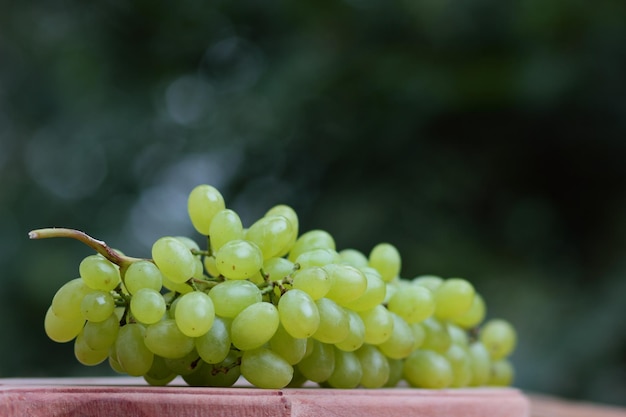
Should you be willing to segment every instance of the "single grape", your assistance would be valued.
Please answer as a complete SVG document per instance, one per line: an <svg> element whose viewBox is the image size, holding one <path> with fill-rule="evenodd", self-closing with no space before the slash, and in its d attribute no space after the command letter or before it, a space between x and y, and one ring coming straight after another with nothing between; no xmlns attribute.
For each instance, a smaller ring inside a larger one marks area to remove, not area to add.
<svg viewBox="0 0 626 417"><path fill-rule="evenodd" d="M120 281L120 274L117 266L102 256L98 255L90 255L83 259L80 264L79 269L80 275L87 285L92 289L106 291L110 291L116 288Z"/></svg>
<svg viewBox="0 0 626 417"><path fill-rule="evenodd" d="M386 341L390 338L393 331L394 324L394 320L390 312L383 305L378 305L372 309L362 312L358 312L364 324L365 328L364 342L369 344L378 345Z"/></svg>
<svg viewBox="0 0 626 417"><path fill-rule="evenodd" d="M155 263L163 275L171 281L175 283L182 283L193 277L195 270L195 257L187 247L179 240L173 237L161 237L152 245L152 257Z"/></svg>
<svg viewBox="0 0 626 417"><path fill-rule="evenodd" d="M122 327L119 331L118 337L115 345L116 357L117 361L124 372L132 376L141 376L147 373L151 367L154 359L154 355L144 343L144 335L146 331L143 325L131 323Z"/></svg>
<svg viewBox="0 0 626 417"><path fill-rule="evenodd" d="M331 345L317 341L313 341L311 353L300 361L297 366L299 370L308 380L319 383L327 380L333 373L335 366L335 348Z"/></svg>
<svg viewBox="0 0 626 417"><path fill-rule="evenodd" d="M231 339L234 346L241 350L249 350L258 348L270 340L277 330L279 323L279 314L277 309L273 304L265 302L260 302L249 306L239 313L234 319L231 326Z"/></svg>
<svg viewBox="0 0 626 417"><path fill-rule="evenodd" d="M430 317L435 312L435 301L430 290L424 287L409 285L404 287L401 291L397 291L390 299L388 303L388 309L397 314L409 323L418 323Z"/></svg>
<svg viewBox="0 0 626 417"><path fill-rule="evenodd" d="M327 232L323 230L311 230L299 236L293 246L288 256L288 260L295 261L300 254L315 249L329 249L336 250L336 245L333 237Z"/></svg>
<svg viewBox="0 0 626 417"><path fill-rule="evenodd" d="M293 368L286 360L271 350L264 348L245 351L241 360L241 372L242 376L256 387L278 389L285 387L291 381L293 374Z"/></svg>
<svg viewBox="0 0 626 417"><path fill-rule="evenodd" d="M394 359L386 358L388 362L389 366L389 377L387 381L383 387L396 387L403 378L403 372L404 360L400 359Z"/></svg>
<svg viewBox="0 0 626 417"><path fill-rule="evenodd" d="M124 284L130 294L134 294L139 290L143 288L148 288L157 291L161 290L163 282L163 278L161 272L155 264L149 261L145 261L141 261L133 262L127 269L125 273Z"/></svg>
<svg viewBox="0 0 626 417"><path fill-rule="evenodd" d="M186 355L194 349L194 339L187 336L182 333L173 319L166 319L150 325L146 328L144 340L145 345L151 352L165 358L180 358Z"/></svg>
<svg viewBox="0 0 626 417"><path fill-rule="evenodd" d="M176 374L171 371L167 366L164 359L160 357L155 355L151 368L148 371L143 377L150 385L157 386L165 386L175 378Z"/></svg>
<svg viewBox="0 0 626 417"><path fill-rule="evenodd" d="M362 373L360 384L366 388L381 388L388 382L390 374L390 369L389 362L385 356L374 346L365 344L355 352L355 353L361 365Z"/></svg>
<svg viewBox="0 0 626 417"><path fill-rule="evenodd" d="M510 386L514 379L514 374L515 374L513 365L506 359L501 359L496 361L491 364L490 375L487 384L493 386Z"/></svg>
<svg viewBox="0 0 626 417"><path fill-rule="evenodd" d="M192 251L196 250L200 250L200 248L198 244L192 239L188 237L184 236L174 236L174 238L178 240L185 245L188 249Z"/></svg>
<svg viewBox="0 0 626 417"><path fill-rule="evenodd" d="M194 340L196 350L203 361L210 364L214 364L222 362L230 352L231 342L229 331L229 321L221 317L217 316L214 319L213 324L208 332Z"/></svg>
<svg viewBox="0 0 626 417"><path fill-rule="evenodd" d="M246 280L228 280L218 284L209 291L209 296L213 302L215 314L227 318L233 318L248 306L261 302L262 298L261 292L257 286Z"/></svg>
<svg viewBox="0 0 626 417"><path fill-rule="evenodd" d="M434 292L435 304L435 314L438 319L452 319L463 315L471 308L475 294L474 287L467 280L459 278L446 279Z"/></svg>
<svg viewBox="0 0 626 417"><path fill-rule="evenodd" d="M175 321L182 333L190 337L198 337L203 335L208 332L213 324L215 316L215 312L213 303L211 299L207 294L197 291L185 294L179 298L176 308L175 315Z"/></svg>
<svg viewBox="0 0 626 417"><path fill-rule="evenodd" d="M344 249L339 252L339 263L349 265L360 269L364 268L368 266L368 260L366 256L361 252L355 249Z"/></svg>
<svg viewBox="0 0 626 417"><path fill-rule="evenodd" d="M422 286L427 288L433 292L435 292L437 289L444 281L441 277L432 275L422 275L416 277L412 280L412 284Z"/></svg>
<svg viewBox="0 0 626 417"><path fill-rule="evenodd" d="M86 321L81 317L73 319L65 319L57 316L51 307L49 307L46 313L44 321L44 328L47 336L52 340L59 343L64 343L72 340L80 333Z"/></svg>
<svg viewBox="0 0 626 417"><path fill-rule="evenodd" d="M188 199L188 212L191 221L194 227L200 234L209 235L210 231L210 226L214 216L220 211L225 209L225 204L224 199L220 192L215 187L204 184L195 187L190 193Z"/></svg>
<svg viewBox="0 0 626 417"><path fill-rule="evenodd" d="M162 295L158 292L149 288L142 288L133 295L130 302L130 311L136 320L144 324L152 324L158 322L164 315L166 311L166 305Z"/></svg>
<svg viewBox="0 0 626 417"><path fill-rule="evenodd" d="M452 342L452 340L447 328L447 324L433 317L431 317L421 323L426 335L420 348L432 350L443 353L448 350Z"/></svg>
<svg viewBox="0 0 626 417"><path fill-rule="evenodd" d="M309 267L297 271L293 280L293 288L301 290L307 293L315 300L317 300L325 296L328 292L331 286L331 282L326 270L320 267Z"/></svg>
<svg viewBox="0 0 626 417"><path fill-rule="evenodd" d="M468 386L472 378L471 367L471 360L468 351L463 347L457 344L452 344L444 354L450 365L453 373L453 378L450 387L463 387Z"/></svg>
<svg viewBox="0 0 626 417"><path fill-rule="evenodd" d="M508 322L501 319L492 319L485 323L480 332L480 339L489 352L491 359L495 361L505 358L514 350L517 336L514 327Z"/></svg>
<svg viewBox="0 0 626 417"><path fill-rule="evenodd" d="M102 291L95 290L86 294L81 301L81 313L84 319L93 322L100 322L105 320L113 314L115 307L115 302L110 293Z"/></svg>
<svg viewBox="0 0 626 417"><path fill-rule="evenodd" d="M162 283L163 287L172 292L177 292L183 294L189 293L189 292L193 291L193 287L186 282L180 283L175 283L165 276L162 276Z"/></svg>
<svg viewBox="0 0 626 417"><path fill-rule="evenodd" d="M335 250L327 248L319 248L318 249L314 249L302 253L295 259L295 263L297 263L301 268L318 267L323 267L330 264L337 263L339 260L339 255Z"/></svg>
<svg viewBox="0 0 626 417"><path fill-rule="evenodd" d="M286 217L279 215L266 215L257 221L248 228L245 234L245 238L258 246L263 254L263 259L269 259L275 257L281 257L287 254L295 241L294 236L297 232L293 228L291 223Z"/></svg>
<svg viewBox="0 0 626 417"><path fill-rule="evenodd" d="M330 277L331 285L326 297L331 299L341 305L344 305L357 299L364 294L367 288L367 279L364 273L357 269L347 265L331 264L324 267Z"/></svg>
<svg viewBox="0 0 626 417"><path fill-rule="evenodd" d="M332 300L325 298L320 298L316 303L320 317L320 322L317 330L312 337L324 343L334 344L342 341L348 337L350 327L349 318L345 310Z"/></svg>
<svg viewBox="0 0 626 417"><path fill-rule="evenodd" d="M51 303L51 307L57 317L67 320L72 320L83 319L81 311L81 304L85 295L93 290L85 284L85 282L80 278L76 278L63 285L55 294Z"/></svg>
<svg viewBox="0 0 626 417"><path fill-rule="evenodd" d="M466 329L470 329L475 327L479 325L484 319L486 314L486 305L483 298L480 294L476 293L473 300L472 304L469 310L463 314L459 316L452 319L452 322Z"/></svg>
<svg viewBox="0 0 626 417"><path fill-rule="evenodd" d="M305 292L297 289L293 289L286 292L280 299L277 307L281 323L289 334L295 338L307 338L313 335L318 329L320 322L320 314L315 301Z"/></svg>
<svg viewBox="0 0 626 417"><path fill-rule="evenodd" d="M268 277L269 281L277 281L282 279L290 275L294 272L294 263L285 258L275 257L265 260L263 266L263 271ZM259 272L259 278L262 278L258 282L260 283L265 281L265 277L264 279Z"/></svg>
<svg viewBox="0 0 626 417"><path fill-rule="evenodd" d="M229 279L239 280L253 277L263 267L263 255L260 249L254 243L244 240L236 240L225 243L215 254L216 266L221 275Z"/></svg>
<svg viewBox="0 0 626 417"><path fill-rule="evenodd" d="M382 278L385 282L389 282L399 275L401 267L401 258L397 249L392 245L388 243L380 243L373 248L369 255L369 266L378 270Z"/></svg>
<svg viewBox="0 0 626 417"><path fill-rule="evenodd" d="M85 342L91 349L96 350L109 349L115 342L118 336L120 327L116 315L110 315L108 319L100 322L94 322L88 321L85 325L83 331L83 338Z"/></svg>
<svg viewBox="0 0 626 417"><path fill-rule="evenodd" d="M301 361L306 353L307 343L307 339L303 338L295 338L288 333L282 325L279 325L278 329L269 342L269 346L271 350L279 355L291 365L294 365Z"/></svg>
<svg viewBox="0 0 626 417"><path fill-rule="evenodd" d="M471 386L482 386L486 385L490 377L491 361L488 350L486 348L481 342L474 342L469 345L468 352L469 354L472 377L469 384Z"/></svg>
<svg viewBox="0 0 626 417"><path fill-rule="evenodd" d="M393 330L391 336L384 342L378 345L379 348L384 355L393 359L401 359L405 358L411 354L415 341L415 337L408 323L394 313L390 313L393 319Z"/></svg>
<svg viewBox="0 0 626 417"><path fill-rule="evenodd" d="M205 256L203 261L204 267L207 273L212 277L218 277L220 274L218 269L217 268L215 258L214 256Z"/></svg>
<svg viewBox="0 0 626 417"><path fill-rule="evenodd" d="M213 251L217 251L225 244L230 241L243 239L244 235L243 226L239 215L234 211L230 209L224 209L215 214L211 222L209 230L210 242Z"/></svg>
<svg viewBox="0 0 626 417"><path fill-rule="evenodd" d="M364 344L365 332L365 326L360 316L354 311L346 309L349 319L349 332L347 337L343 340L335 344L337 348L343 351L352 352L360 348Z"/></svg>
<svg viewBox="0 0 626 417"><path fill-rule="evenodd" d="M453 344L459 345L465 348L469 345L469 336L467 331L456 325L451 323L447 323L447 330Z"/></svg>
<svg viewBox="0 0 626 417"><path fill-rule="evenodd" d="M333 372L327 381L329 385L335 388L354 388L360 384L363 373L360 361L354 352L347 352L339 349L335 349L335 366Z"/></svg>
<svg viewBox="0 0 626 417"><path fill-rule="evenodd" d="M74 346L74 350L75 356L80 363L87 366L94 366L99 364L103 362L108 358L109 352L108 348L97 350L92 349L85 341L82 332L78 334L75 340Z"/></svg>
<svg viewBox="0 0 626 417"><path fill-rule="evenodd" d="M404 377L412 387L438 389L449 387L453 381L453 372L449 362L444 356L436 352L428 350L416 350L404 361L403 373Z"/></svg>
<svg viewBox="0 0 626 417"><path fill-rule="evenodd" d="M292 241L287 247L292 248L298 236L299 228L299 220L297 214L294 209L289 206L285 205L277 205L268 210L265 216L272 216L277 215L285 217L290 223L293 231L292 234Z"/></svg>

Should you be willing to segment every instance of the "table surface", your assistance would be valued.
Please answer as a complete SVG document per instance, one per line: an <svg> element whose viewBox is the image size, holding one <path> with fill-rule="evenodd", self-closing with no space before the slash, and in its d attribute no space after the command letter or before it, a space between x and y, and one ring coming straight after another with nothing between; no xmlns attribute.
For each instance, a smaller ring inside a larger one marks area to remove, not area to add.
<svg viewBox="0 0 626 417"><path fill-rule="evenodd" d="M184 382L178 381L165 387L150 387L141 378L109 377L105 378L52 378L0 379L0 413L1 417L46 416L80 417L94 416L192 416L292 416L302 417L323 415L340 417L345 416L363 417L370 416L479 417L626 417L626 408L571 401L533 393L524 393L514 388L482 388L439 390L425 390L406 388L337 390L308 387L297 389L267 390L250 387L243 381L233 388L199 388L183 386Z"/></svg>

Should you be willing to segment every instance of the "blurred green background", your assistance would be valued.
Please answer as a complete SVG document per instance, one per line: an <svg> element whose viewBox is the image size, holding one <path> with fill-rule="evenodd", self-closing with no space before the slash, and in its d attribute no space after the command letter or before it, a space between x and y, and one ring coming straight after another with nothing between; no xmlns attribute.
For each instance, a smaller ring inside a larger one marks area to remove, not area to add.
<svg viewBox="0 0 626 417"><path fill-rule="evenodd" d="M91 251L76 241L28 241L26 232L38 227L65 226L83 230L132 256L148 256L152 241L165 234L196 236L186 215L186 194L198 183L214 184L248 225L275 203L291 204L300 214L302 231L320 227L334 234L339 248L353 247L367 252L379 241L393 242L403 254L403 277L430 274L466 277L486 297L490 316L512 320L519 332L516 385L523 389L612 404L626 405L626 2L615 0L591 3L579 1L415 0L257 1L37 1L0 3L0 279L1 377L101 375L110 373L106 365L88 369L75 362L72 345L49 342L43 331L43 317L56 289L77 275L79 261Z"/></svg>

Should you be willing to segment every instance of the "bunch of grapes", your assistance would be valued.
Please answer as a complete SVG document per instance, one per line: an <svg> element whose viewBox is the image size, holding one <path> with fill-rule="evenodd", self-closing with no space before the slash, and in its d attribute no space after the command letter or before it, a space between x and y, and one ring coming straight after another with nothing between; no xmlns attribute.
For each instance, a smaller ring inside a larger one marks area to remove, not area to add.
<svg viewBox="0 0 626 417"><path fill-rule="evenodd" d="M152 385L166 385L179 375L191 386L231 386L242 376L253 385L262 388L298 387L309 380L323 387L350 388L358 387L373 388L396 386L401 380L420 389L493 385L502 386L512 383L514 370L508 358L516 344L516 331L507 321L495 318L483 323L486 312L485 301L468 280L424 275L409 280L400 278L401 258L396 248L387 242L376 245L367 256L356 249L337 250L333 237L326 231L314 230L298 235L298 216L290 206L277 205L246 229L235 211L226 208L222 194L210 185L199 185L189 195L188 212L195 229L207 239L206 250L187 237L163 237L154 242L150 259L132 258L79 231L68 229L42 229L31 232L30 238L73 237L92 247L98 253L86 257L79 265L80 277L69 281L58 290L45 317L45 332L54 342L74 342L75 357L84 365L95 365L107 360L115 372L142 377Z"/></svg>

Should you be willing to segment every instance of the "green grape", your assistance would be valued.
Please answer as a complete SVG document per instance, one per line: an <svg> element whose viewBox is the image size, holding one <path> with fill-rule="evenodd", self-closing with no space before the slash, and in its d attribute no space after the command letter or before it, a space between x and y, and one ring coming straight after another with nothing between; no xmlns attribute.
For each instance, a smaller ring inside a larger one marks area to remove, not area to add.
<svg viewBox="0 0 626 417"><path fill-rule="evenodd" d="M472 376L469 386L483 386L487 384L490 375L491 361L488 350L486 348L481 342L474 342L469 345L468 351L470 359L471 372Z"/></svg>
<svg viewBox="0 0 626 417"><path fill-rule="evenodd" d="M415 341L414 340L413 350L420 348L421 348L426 337L426 331L425 331L423 326L419 323L411 323L410 327L413 333Z"/></svg>
<svg viewBox="0 0 626 417"><path fill-rule="evenodd" d="M460 327L456 325L451 323L447 323L447 330L453 344L459 345L466 348L469 344L469 335L465 330Z"/></svg>
<svg viewBox="0 0 626 417"><path fill-rule="evenodd" d="M295 261L300 254L315 249L329 249L336 250L336 245L332 236L327 232L323 230L311 230L299 236L295 242L288 256L288 260Z"/></svg>
<svg viewBox="0 0 626 417"><path fill-rule="evenodd" d="M132 376L141 376L147 373L151 367L154 359L154 355L144 343L144 336L147 330L140 324L130 323L120 328L117 340L115 344L116 358L121 368L126 373Z"/></svg>
<svg viewBox="0 0 626 417"><path fill-rule="evenodd" d="M263 267L263 256L261 250L254 243L244 240L236 240L225 243L215 254L216 266L220 274L229 279L240 280L253 277Z"/></svg>
<svg viewBox="0 0 626 417"><path fill-rule="evenodd" d="M175 312L175 321L182 333L190 337L198 337L203 335L208 332L213 324L215 316L214 306L212 300L206 293L195 291L183 295L178 300Z"/></svg>
<svg viewBox="0 0 626 417"><path fill-rule="evenodd" d="M238 352L230 351L225 359L221 362L217 364L210 364L200 361L194 371L187 375L183 375L183 379L191 386L226 387L232 386L239 378L241 374L239 363L241 358Z"/></svg>
<svg viewBox="0 0 626 417"><path fill-rule="evenodd" d="M231 325L231 340L233 345L241 350L249 350L258 348L270 340L277 330L279 323L279 314L277 309L273 304L265 302L259 302L248 306L235 317Z"/></svg>
<svg viewBox="0 0 626 417"><path fill-rule="evenodd" d="M277 307L281 323L289 334L295 338L307 338L313 335L317 330L320 324L320 314L315 302L306 292L296 289L292 289L283 294L280 299Z"/></svg>
<svg viewBox="0 0 626 417"><path fill-rule="evenodd" d="M515 347L517 338L515 330L509 322L501 319L491 319L485 323L480 332L480 340L487 349L492 360L496 361L509 356Z"/></svg>
<svg viewBox="0 0 626 417"><path fill-rule="evenodd" d="M307 381L307 380L300 372L297 367L294 367L294 373L292 379L286 387L287 388L301 388Z"/></svg>
<svg viewBox="0 0 626 417"><path fill-rule="evenodd" d="M364 344L365 330L365 326L362 319L356 312L346 309L349 319L349 332L347 338L335 344L337 348L343 351L352 352L360 348Z"/></svg>
<svg viewBox="0 0 626 417"><path fill-rule="evenodd" d="M275 257L282 257L288 253L295 240L293 235L297 233L293 228L291 222L285 217L278 215L266 215L257 221L248 228L245 234L245 238L258 246L263 254L263 259L269 259Z"/></svg>
<svg viewBox="0 0 626 417"><path fill-rule="evenodd" d="M230 241L243 239L244 235L242 222L238 214L234 211L230 209L224 209L215 214L210 224L209 232L211 248L215 251L219 250L223 245Z"/></svg>
<svg viewBox="0 0 626 417"><path fill-rule="evenodd" d="M110 315L109 318L101 322L95 322L87 321L82 332L84 341L91 349L96 350L109 349L115 342L118 336L120 327L116 315Z"/></svg>
<svg viewBox="0 0 626 417"><path fill-rule="evenodd" d="M144 324L152 324L161 320L166 311L166 305L162 295L158 292L152 289L146 288L142 288L133 295L130 302L130 310L135 319Z"/></svg>
<svg viewBox="0 0 626 417"><path fill-rule="evenodd" d="M421 323L425 332L425 337L421 347L423 349L427 349L436 351L440 353L447 351L451 344L452 340L447 328L446 324L432 317Z"/></svg>
<svg viewBox="0 0 626 417"><path fill-rule="evenodd" d="M184 356L180 358L162 358L166 366L171 372L181 376L191 374L197 367L201 360L201 359L197 351L194 349Z"/></svg>
<svg viewBox="0 0 626 417"><path fill-rule="evenodd" d="M362 269L367 281L366 291L356 299L350 302L343 304L348 308L355 311L360 312L372 309L377 305L382 303L386 297L386 290L387 288L379 273L373 268L366 267Z"/></svg>
<svg viewBox="0 0 626 417"><path fill-rule="evenodd" d="M419 388L442 389L450 386L453 381L453 373L451 365L444 356L436 352L428 350L416 350L404 361L403 373L404 377L410 385Z"/></svg>
<svg viewBox="0 0 626 417"><path fill-rule="evenodd" d="M204 271L203 261L199 255L195 255L194 258L194 272L192 276L194 278L197 280L202 280L205 278Z"/></svg>
<svg viewBox="0 0 626 417"><path fill-rule="evenodd" d="M461 316L467 312L472 305L475 292L474 288L467 280L459 278L451 278L446 280L434 291L435 305L436 303L435 313L436 317L442 319L450 319Z"/></svg>
<svg viewBox="0 0 626 417"><path fill-rule="evenodd" d="M278 329L269 342L270 349L279 355L291 365L295 365L303 358L306 353L308 339L300 338L295 338L288 333L282 325L279 325Z"/></svg>
<svg viewBox="0 0 626 417"><path fill-rule="evenodd" d="M143 288L148 288L157 291L161 290L163 282L163 278L161 272L155 264L149 261L141 260L130 264L125 273L124 284L130 294L134 294L139 290Z"/></svg>
<svg viewBox="0 0 626 417"><path fill-rule="evenodd" d="M204 267L207 273L212 277L216 277L220 276L219 270L217 268L216 262L214 256L205 256L203 261Z"/></svg>
<svg viewBox="0 0 626 417"><path fill-rule="evenodd" d="M264 216L272 216L277 215L285 217L289 221L291 225L292 231L292 240L287 247L292 248L298 236L299 228L299 220L297 214L294 209L289 206L285 205L276 205L269 210Z"/></svg>
<svg viewBox="0 0 626 417"><path fill-rule="evenodd" d="M265 260L263 267L263 272L268 275L269 281L277 281L282 279L290 275L294 272L294 263L285 258L276 257ZM259 272L260 282L264 282L265 278L261 276Z"/></svg>
<svg viewBox="0 0 626 417"><path fill-rule="evenodd" d="M404 287L401 291L397 291L390 299L388 303L388 309L397 314L409 323L418 323L430 317L435 312L435 301L430 290L424 287L409 285Z"/></svg>
<svg viewBox="0 0 626 417"><path fill-rule="evenodd" d="M171 371L167 366L164 359L160 357L155 355L153 361L151 368L148 371L143 377L150 385L155 386L165 386L175 378L176 374Z"/></svg>
<svg viewBox="0 0 626 417"><path fill-rule="evenodd" d="M335 263L339 261L339 255L335 250L326 248L319 248L318 249L314 249L302 253L295 259L295 263L297 263L301 268L318 267L323 267L327 265Z"/></svg>
<svg viewBox="0 0 626 417"><path fill-rule="evenodd" d="M434 293L441 284L445 281L440 277L432 275L422 275L416 277L412 280L412 284L422 286L427 288Z"/></svg>
<svg viewBox="0 0 626 417"><path fill-rule="evenodd" d="M265 348L257 348L259 349L248 350L244 352L241 361L241 373L244 378L256 387L278 389L285 387L291 380L293 376L293 368L288 362L275 352Z"/></svg>
<svg viewBox="0 0 626 417"><path fill-rule="evenodd" d="M181 283L175 283L165 276L162 276L162 283L163 287L172 292L177 292L183 294L189 293L189 292L193 291L193 287L186 283L187 282Z"/></svg>
<svg viewBox="0 0 626 417"><path fill-rule="evenodd" d="M378 345L379 348L384 355L393 359L401 359L405 358L411 354L415 341L415 337L408 323L394 313L390 313L393 319L393 330L391 336L384 342Z"/></svg>
<svg viewBox="0 0 626 417"><path fill-rule="evenodd" d="M313 338L309 338L307 339L306 340L306 349L305 353L303 357L304 358L308 357L312 352L315 344L315 340Z"/></svg>
<svg viewBox="0 0 626 417"><path fill-rule="evenodd" d="M211 364L221 363L226 357L230 351L231 341L229 331L229 322L222 317L216 316L211 327L208 332L194 340L196 350L204 362Z"/></svg>
<svg viewBox="0 0 626 417"><path fill-rule="evenodd" d="M74 346L74 350L75 356L80 363L87 366L94 366L99 364L103 362L108 358L109 352L108 348L97 350L92 349L85 341L82 332L78 334L75 340Z"/></svg>
<svg viewBox="0 0 626 417"><path fill-rule="evenodd" d="M501 359L496 361L491 364L490 375L487 384L493 386L510 386L514 379L514 374L515 374L513 365L506 359Z"/></svg>
<svg viewBox="0 0 626 417"><path fill-rule="evenodd" d="M370 345L364 345L355 352L355 353L361 365L362 373L360 384L366 388L381 388L388 382L390 375L390 369L389 362L385 356L374 346Z"/></svg>
<svg viewBox="0 0 626 417"><path fill-rule="evenodd" d="M322 267L312 267L306 268L297 271L293 279L293 288L301 290L310 295L312 299L317 300L325 296L330 288L331 282L327 273Z"/></svg>
<svg viewBox="0 0 626 417"><path fill-rule="evenodd" d="M224 199L220 192L215 187L204 184L195 187L190 193L188 199L188 213L191 221L195 229L201 234L206 236L210 234L210 225L215 215L220 211L225 209L225 204Z"/></svg>
<svg viewBox="0 0 626 417"><path fill-rule="evenodd" d="M126 374L126 372L121 365L118 360L116 347L115 343L110 347L109 351L109 355L108 362L110 367L116 372L120 374Z"/></svg>
<svg viewBox="0 0 626 417"><path fill-rule="evenodd" d="M468 351L464 348L457 344L452 344L444 354L450 365L453 373L453 378L450 387L464 387L468 386L472 378L471 365L471 360Z"/></svg>
<svg viewBox="0 0 626 417"><path fill-rule="evenodd" d="M335 388L354 388L360 384L363 373L360 361L354 352L348 352L337 349L335 349L335 366L333 372L327 381L329 385Z"/></svg>
<svg viewBox="0 0 626 417"><path fill-rule="evenodd" d="M79 267L80 276L84 281L86 285L95 290L110 291L116 288L120 281L120 274L117 266L102 256L98 255L90 255L82 260Z"/></svg>
<svg viewBox="0 0 626 417"><path fill-rule="evenodd" d="M350 327L349 318L345 310L332 300L325 298L320 298L316 303L320 317L320 322L317 330L312 337L324 343L333 344L340 342L348 337Z"/></svg>
<svg viewBox="0 0 626 417"><path fill-rule="evenodd" d="M192 239L188 237L184 236L174 236L174 238L178 240L185 245L188 249L192 251L195 250L200 250L200 248L198 244Z"/></svg>
<svg viewBox="0 0 626 417"><path fill-rule="evenodd" d="M345 264L361 269L368 266L368 260L366 256L361 252L355 249L344 249L339 252L339 263Z"/></svg>
<svg viewBox="0 0 626 417"><path fill-rule="evenodd" d="M373 248L369 255L369 266L378 270L384 282L389 282L399 275L401 267L401 258L397 249L392 245L388 243L380 243Z"/></svg>
<svg viewBox="0 0 626 417"><path fill-rule="evenodd" d="M162 237L155 242L152 247L152 257L155 263L160 270L162 274L174 283L180 284L185 282L193 276L196 268L194 256L184 243L173 237Z"/></svg>
<svg viewBox="0 0 626 417"><path fill-rule="evenodd" d="M403 372L404 360L400 359L394 359L386 358L388 362L389 366L389 377L387 381L383 387L396 387L403 378Z"/></svg>
<svg viewBox="0 0 626 417"><path fill-rule="evenodd" d="M324 267L330 277L331 285L326 297L331 299L341 305L348 303L357 299L364 294L367 288L367 279L362 271L347 265L331 264Z"/></svg>
<svg viewBox="0 0 626 417"><path fill-rule="evenodd" d="M100 322L105 320L113 314L115 307L115 302L112 296L107 292L95 290L85 295L81 302L81 313L84 319L94 322Z"/></svg>
<svg viewBox="0 0 626 417"><path fill-rule="evenodd" d="M378 305L372 309L362 312L358 312L364 324L365 328L364 342L369 344L378 345L386 341L390 338L393 331L394 324L394 320L390 312L383 305Z"/></svg>
<svg viewBox="0 0 626 417"><path fill-rule="evenodd" d="M209 296L213 302L215 313L216 315L227 318L233 318L250 305L261 302L262 298L261 292L257 286L246 280L239 280L229 281L227 280L217 285L210 290Z"/></svg>
<svg viewBox="0 0 626 417"><path fill-rule="evenodd" d="M473 299L472 304L468 311L461 315L452 319L454 323L466 329L469 329L478 326L483 320L486 314L486 306L484 301L480 294L476 293Z"/></svg>
<svg viewBox="0 0 626 417"><path fill-rule="evenodd" d="M63 285L55 294L51 303L51 307L57 317L67 320L72 320L83 319L81 311L81 302L85 295L93 290L85 284L81 278L76 278Z"/></svg>
<svg viewBox="0 0 626 417"><path fill-rule="evenodd" d="M194 339L187 336L182 333L173 319L165 319L147 327L144 340L146 347L153 353L166 358L180 358L186 355L194 349Z"/></svg>
<svg viewBox="0 0 626 417"><path fill-rule="evenodd" d="M44 328L47 336L52 340L59 343L64 343L73 340L81 331L86 321L82 317L73 319L65 319L56 315L52 307L49 307L46 313L44 321Z"/></svg>
<svg viewBox="0 0 626 417"><path fill-rule="evenodd" d="M300 373L309 380L318 383L325 381L332 375L335 367L335 348L331 345L323 343L318 341L314 341L311 353L300 361L297 366Z"/></svg>

